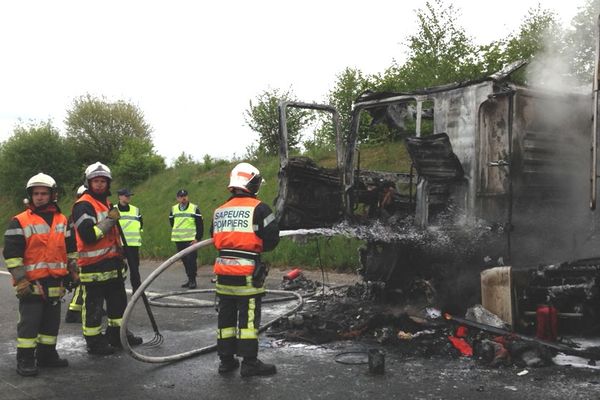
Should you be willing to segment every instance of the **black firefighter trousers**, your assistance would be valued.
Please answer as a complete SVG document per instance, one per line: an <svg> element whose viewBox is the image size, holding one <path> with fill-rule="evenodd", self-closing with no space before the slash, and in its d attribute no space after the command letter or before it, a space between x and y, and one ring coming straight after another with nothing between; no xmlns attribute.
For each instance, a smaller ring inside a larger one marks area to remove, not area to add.
<svg viewBox="0 0 600 400"><path fill-rule="evenodd" d="M264 294L253 295L249 296L235 296L219 294L218 313L218 332L217 345L218 355L226 357L232 356L236 354L241 357L249 358L253 358L257 357L258 351L258 331L261 320L261 301Z"/></svg>
<svg viewBox="0 0 600 400"><path fill-rule="evenodd" d="M127 303L127 297L122 277L102 282L83 283L83 295L84 301L82 309L82 322L84 335L86 338L95 337L101 334L102 327L103 307L104 302L106 301L106 314L108 322L108 327L116 331L121 326L121 322Z"/></svg>
<svg viewBox="0 0 600 400"><path fill-rule="evenodd" d="M19 300L19 320L17 326L18 341L17 348L35 348L37 343L41 343L51 345L55 345L57 336L59 331L61 310L61 304L58 298L51 301L44 300L41 296L33 294Z"/></svg>

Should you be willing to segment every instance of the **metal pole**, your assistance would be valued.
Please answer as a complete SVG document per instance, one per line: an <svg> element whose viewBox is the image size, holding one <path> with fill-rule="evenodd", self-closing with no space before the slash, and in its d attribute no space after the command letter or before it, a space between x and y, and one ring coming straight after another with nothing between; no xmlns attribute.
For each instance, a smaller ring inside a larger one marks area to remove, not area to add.
<svg viewBox="0 0 600 400"><path fill-rule="evenodd" d="M590 179L591 183L590 188L590 209L594 211L596 207L597 187L597 153L599 130L598 118L599 112L599 102L598 93L600 85L600 15L597 20L596 35L596 53L595 72L593 82L593 121L591 147L591 162Z"/></svg>

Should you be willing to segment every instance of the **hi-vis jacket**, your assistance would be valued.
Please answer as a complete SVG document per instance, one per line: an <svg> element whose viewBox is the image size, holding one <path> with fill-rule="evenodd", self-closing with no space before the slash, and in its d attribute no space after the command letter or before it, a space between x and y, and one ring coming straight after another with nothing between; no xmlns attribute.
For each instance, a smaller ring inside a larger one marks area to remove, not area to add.
<svg viewBox="0 0 600 400"><path fill-rule="evenodd" d="M125 211L119 207L121 218L120 216L119 222L121 225L122 230L125 237L125 240L128 247L140 247L142 243L141 236L142 227L141 222L141 216L139 208L128 204L129 210Z"/></svg>
<svg viewBox="0 0 600 400"><path fill-rule="evenodd" d="M211 230L215 246L219 253L214 265L214 272L217 276L217 293L235 295L250 295L264 292L264 288L253 288L251 279L256 263L260 261L260 253L275 248L279 240L279 230L272 212L268 206L249 194L236 194L224 204L215 210Z"/></svg>
<svg viewBox="0 0 600 400"><path fill-rule="evenodd" d="M34 281L46 278L60 278L68 274L67 267L67 241L71 233L68 229L67 218L55 208L53 212L49 213L51 224L40 215L29 209L15 216L5 233L5 256L6 264L9 270L24 267L26 280Z"/></svg>
<svg viewBox="0 0 600 400"><path fill-rule="evenodd" d="M101 201L87 192L75 202L73 209L73 217L76 230L76 242L79 255L78 264L81 270L80 275L80 280L85 283L94 282L102 282L124 276L123 266L118 229L115 225L107 234L103 235L94 225L108 217L109 205L106 201Z"/></svg>
<svg viewBox="0 0 600 400"><path fill-rule="evenodd" d="M201 240L203 233L203 220L198 206L192 203L188 203L186 210L180 210L178 203L173 206L169 217L172 228L171 241L176 242L186 242L196 240Z"/></svg>

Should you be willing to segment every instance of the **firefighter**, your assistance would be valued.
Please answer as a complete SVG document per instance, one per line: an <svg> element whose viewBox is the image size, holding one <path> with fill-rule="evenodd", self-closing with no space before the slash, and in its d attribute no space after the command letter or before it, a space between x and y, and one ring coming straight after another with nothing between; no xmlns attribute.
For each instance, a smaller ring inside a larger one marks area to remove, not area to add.
<svg viewBox="0 0 600 400"><path fill-rule="evenodd" d="M65 323L81 323L81 313L83 301L83 293L81 285L77 285L74 291L65 316ZM78 187L76 194L76 199L78 199L82 196L86 189L84 185ZM69 226L72 231L74 230L74 222L71 215L69 218Z"/></svg>
<svg viewBox="0 0 600 400"><path fill-rule="evenodd" d="M125 238L124 249L129 268L130 280L133 292L137 291L141 283L141 279L139 269L140 260L139 255L139 249L142 243L141 234L143 230L143 220L139 208L130 204L131 197L133 194L129 189L125 188L118 191L119 202L117 206L122 217L118 220Z"/></svg>
<svg viewBox="0 0 600 400"><path fill-rule="evenodd" d="M172 206L169 217L169 221L172 228L171 237L171 241L175 243L178 252L196 243L202 239L204 227L203 226L203 219L199 208L194 204L189 202L187 190L181 189L176 194L178 203ZM183 288L195 289L197 286L196 278L197 274L197 251L194 251L181 258L185 268L187 279L181 286Z"/></svg>
<svg viewBox="0 0 600 400"><path fill-rule="evenodd" d="M56 204L56 182L51 176L39 172L27 182L26 188L29 201L27 209L14 217L6 229L3 254L7 267L13 278L13 282L19 302L19 320L17 326L17 372L23 376L34 376L38 374L38 367L68 367L68 361L59 357L56 349L57 337L59 329L61 308L60 299L64 294L63 279L70 271L72 279L77 280L76 251L67 220Z"/></svg>
<svg viewBox="0 0 600 400"><path fill-rule="evenodd" d="M80 280L83 286L82 326L88 353L100 355L112 354L116 349L121 347L119 332L127 300L124 283L126 273L118 230L116 224L120 216L118 209L112 207L108 200L112 177L110 169L99 161L85 168L85 177L87 190L74 204L72 214L75 226L78 255L78 265L80 269ZM102 334L102 306L106 300L107 331ZM142 339L128 332L126 337L131 345L142 344Z"/></svg>
<svg viewBox="0 0 600 400"><path fill-rule="evenodd" d="M219 299L218 308L218 327L217 348L220 361L218 372L225 373L237 370L240 361L234 356L243 357L240 373L242 377L271 375L276 373L275 365L264 363L257 358L258 350L258 333L261 317L261 300L265 292L264 282L268 271L266 265L259 260L261 253L275 248L279 241L279 229L270 207L256 198L263 180L258 169L247 163L239 163L231 172L228 188L231 193L230 199L214 211L211 233L214 240L214 244L219 253L214 265L214 272L216 276L216 291Z"/></svg>

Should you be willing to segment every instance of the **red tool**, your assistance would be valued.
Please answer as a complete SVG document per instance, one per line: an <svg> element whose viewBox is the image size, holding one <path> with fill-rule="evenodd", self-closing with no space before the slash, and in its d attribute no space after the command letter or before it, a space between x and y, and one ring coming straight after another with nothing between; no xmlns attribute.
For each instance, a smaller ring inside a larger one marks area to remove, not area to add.
<svg viewBox="0 0 600 400"><path fill-rule="evenodd" d="M298 268L295 268L283 276L283 280L291 281L295 279L301 275L302 274L302 270Z"/></svg>

